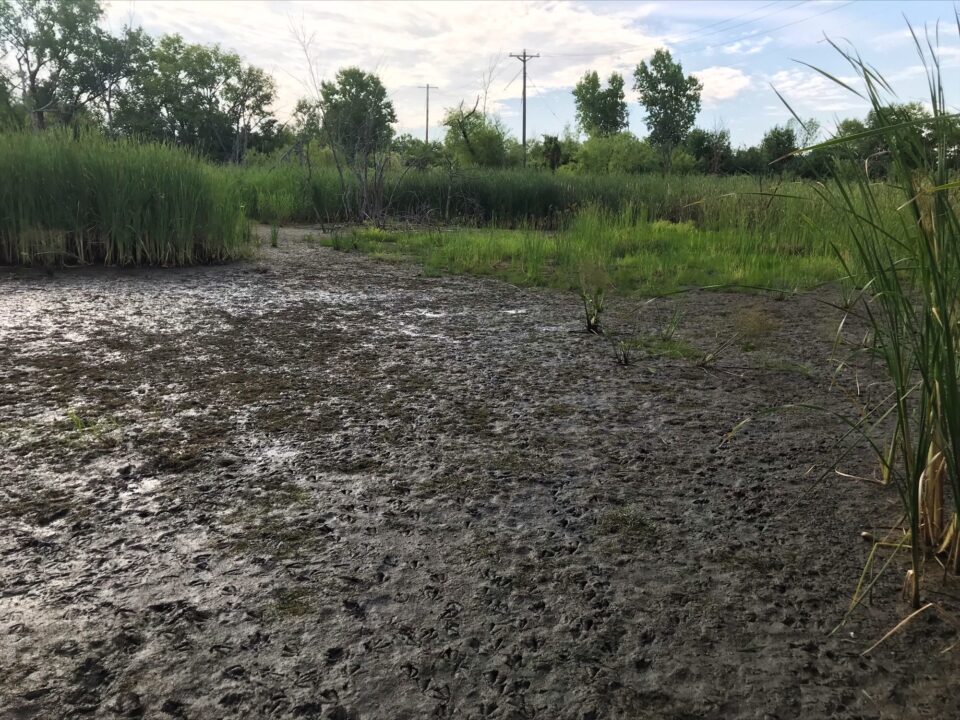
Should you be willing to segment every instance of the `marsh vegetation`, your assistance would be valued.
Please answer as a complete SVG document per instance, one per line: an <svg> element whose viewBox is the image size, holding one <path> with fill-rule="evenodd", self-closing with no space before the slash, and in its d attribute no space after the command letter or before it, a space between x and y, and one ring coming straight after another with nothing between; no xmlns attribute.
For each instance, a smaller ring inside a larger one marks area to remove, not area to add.
<svg viewBox="0 0 960 720"><path fill-rule="evenodd" d="M9 29L63 27L84 40L55 58L45 85L0 93L0 265L0 518L13 529L0 540L0 619L10 631L0 650L0 708L28 718L57 712L182 715L218 707L244 716L373 717L399 705L408 716L545 717L917 717L954 712L960 640L960 123L947 98L935 42L915 36L931 93L927 105L898 103L886 81L855 55L839 49L871 111L826 133L796 115L753 148L731 149L725 132L696 129L700 84L663 50L633 73L652 133L642 141L627 133L623 77L587 73L574 90L581 139L544 136L524 155L499 120L469 102L447 110L443 144L394 137L395 113L379 77L353 67L321 80L309 36L298 37L314 80L288 128L269 115L273 80L232 53L127 29L121 41L96 27L97 2L0 2L0 37L29 71L34 47ZM116 61L98 76L84 46ZM656 107L665 86L677 102Z"/></svg>

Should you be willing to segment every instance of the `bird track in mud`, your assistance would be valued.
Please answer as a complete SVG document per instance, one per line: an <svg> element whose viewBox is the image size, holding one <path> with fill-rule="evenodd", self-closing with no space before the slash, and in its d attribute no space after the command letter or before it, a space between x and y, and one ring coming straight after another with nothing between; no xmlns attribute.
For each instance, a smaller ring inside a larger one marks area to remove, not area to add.
<svg viewBox="0 0 960 720"><path fill-rule="evenodd" d="M891 718L949 716L959 659L935 654L953 637L936 619L914 623L909 639L931 649L917 657L899 636L866 658L859 654L898 620L898 573L891 573L841 635L826 634L842 618L867 552L858 533L895 515L894 497L865 484L832 480L813 488L808 468L829 463L839 424L820 415L766 415L727 440L737 422L770 406L806 400L846 408L829 381L832 314L813 299L696 292L664 302L684 309L681 340L705 351L723 334L744 333L742 318L761 313L755 338L727 350L715 368L647 353L625 368L616 364L608 342L579 330L579 301L575 294L513 287L490 279L422 277L415 266L380 263L318 247L290 228L257 264L172 270L81 269L47 275L9 270L0 278L0 557L0 716L423 718ZM609 328L651 333L657 318L649 305L613 299L604 319ZM850 468L869 473L869 458L860 454Z"/></svg>

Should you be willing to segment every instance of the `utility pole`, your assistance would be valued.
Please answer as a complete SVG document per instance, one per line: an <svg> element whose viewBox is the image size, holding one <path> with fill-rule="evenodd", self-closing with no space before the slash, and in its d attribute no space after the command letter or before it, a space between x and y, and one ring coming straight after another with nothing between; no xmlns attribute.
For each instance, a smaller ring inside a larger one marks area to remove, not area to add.
<svg viewBox="0 0 960 720"><path fill-rule="evenodd" d="M523 65L522 115L522 133L523 163L526 167L526 108L527 104L526 100L527 96L526 92L527 76L527 62L531 59L539 57L539 54L529 55L524 47L522 54L515 54L511 53L510 56L519 59Z"/></svg>
<svg viewBox="0 0 960 720"><path fill-rule="evenodd" d="M417 86L420 88L425 88L426 92L426 111L425 134L425 143L429 145L429 103L430 91L431 87L434 89L440 89L436 86L431 86L429 83L424 86Z"/></svg>

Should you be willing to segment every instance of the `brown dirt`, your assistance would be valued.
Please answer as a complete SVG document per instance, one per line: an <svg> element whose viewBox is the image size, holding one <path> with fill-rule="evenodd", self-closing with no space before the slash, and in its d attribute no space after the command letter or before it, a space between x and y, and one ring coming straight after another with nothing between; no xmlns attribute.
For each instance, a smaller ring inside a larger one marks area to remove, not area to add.
<svg viewBox="0 0 960 720"><path fill-rule="evenodd" d="M631 366L619 366L609 340L580 333L580 302L574 295L464 277L424 278L418 269L325 250L292 228L254 264L177 270L2 271L0 294L0 715L13 718L100 717L547 718L952 718L957 706L958 652L938 654L958 637L937 617L921 618L866 658L859 654L908 611L898 597L903 568L896 564L847 626L834 636L869 549L859 532L896 521L896 497L870 484L835 477L812 483L831 460L841 424L820 413L761 412L785 403L812 402L851 412L852 369L831 385L831 341L837 313L810 297L785 299L733 294L689 294L651 305L624 299L613 302L605 321L613 331L651 334L679 306L686 312L671 354L651 342ZM707 368L694 360L734 333L739 339ZM844 471L869 476L872 467L862 452L845 460ZM748 415L758 418L729 440L727 433ZM860 393L880 393L861 369Z"/></svg>

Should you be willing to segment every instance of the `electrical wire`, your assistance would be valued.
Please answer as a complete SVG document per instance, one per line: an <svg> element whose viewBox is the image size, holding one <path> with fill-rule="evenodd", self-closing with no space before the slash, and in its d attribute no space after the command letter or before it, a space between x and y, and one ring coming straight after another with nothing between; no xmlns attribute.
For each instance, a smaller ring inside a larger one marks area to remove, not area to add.
<svg viewBox="0 0 960 720"><path fill-rule="evenodd" d="M680 44L733 30L796 8L813 0L801 0L788 7L781 7L771 12L741 23L707 33L701 31L726 23L767 8L773 5L781 5L781 2L773 2L729 19L713 23L703 27L698 32L672 40L666 41L672 45ZM545 54L544 57L591 57L608 53L555 53L550 55ZM633 45L628 48L648 50L648 46Z"/></svg>
<svg viewBox="0 0 960 720"><path fill-rule="evenodd" d="M560 122L564 122L553 110L551 105L547 99L545 95L533 81L528 78L528 80L535 90L539 99L542 100L548 111Z"/></svg>
<svg viewBox="0 0 960 720"><path fill-rule="evenodd" d="M849 0L841 5L840 4L810 16L769 29L763 32L774 32L815 18L826 14L831 13L853 4L856 0Z"/></svg>
<svg viewBox="0 0 960 720"><path fill-rule="evenodd" d="M760 30L741 33L736 37L728 39L724 42L735 42L752 34L766 34L790 27L839 10L851 5L856 0L848 0L847 2L831 7L819 12L776 26ZM796 8L813 0L803 0L789 6L736 25L709 32L678 39L669 42L674 45L686 43L692 40L702 39L759 21ZM544 54L543 57L598 57L606 55L618 58L622 57L624 51L616 53L603 52L581 53L566 53ZM628 47L627 52L634 50L647 50L649 46L634 45ZM753 12L771 6L768 4Z"/></svg>
<svg viewBox="0 0 960 720"><path fill-rule="evenodd" d="M692 40L702 40L703 38L730 31L788 11L795 9L800 6L808 3L812 0L801 0L788 7L782 8L753 19L722 29L707 33L697 33L684 38L668 41L674 45L686 43Z"/></svg>
<svg viewBox="0 0 960 720"><path fill-rule="evenodd" d="M513 83L519 77L523 70L523 68L521 68L513 78L504 86L503 91L507 90Z"/></svg>

